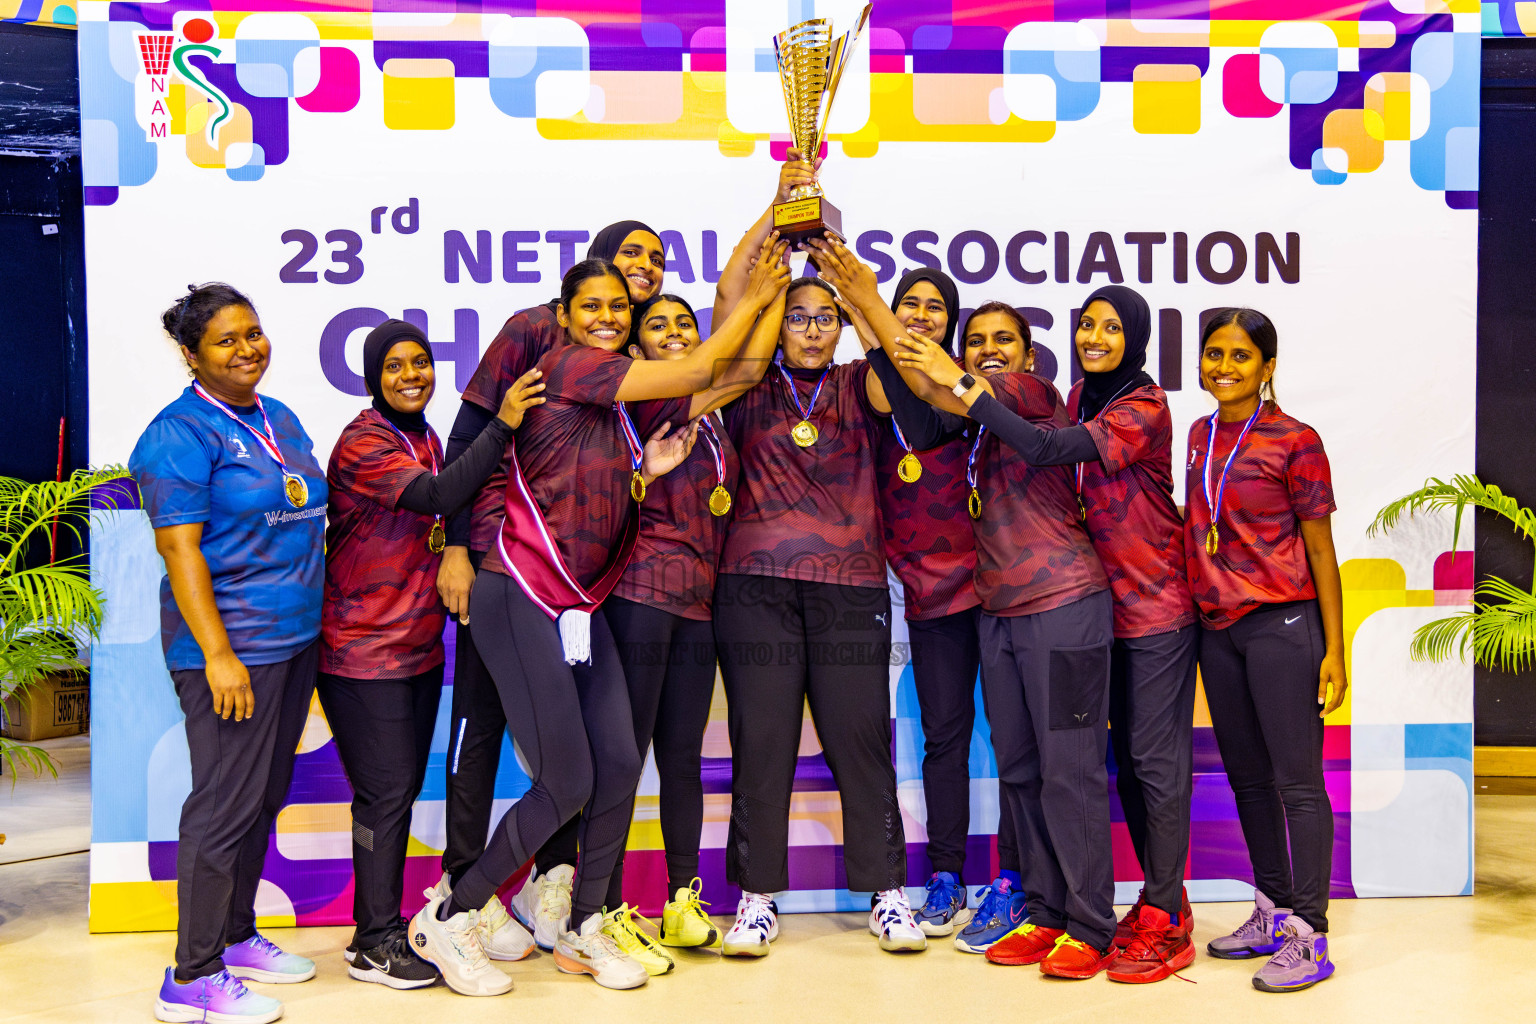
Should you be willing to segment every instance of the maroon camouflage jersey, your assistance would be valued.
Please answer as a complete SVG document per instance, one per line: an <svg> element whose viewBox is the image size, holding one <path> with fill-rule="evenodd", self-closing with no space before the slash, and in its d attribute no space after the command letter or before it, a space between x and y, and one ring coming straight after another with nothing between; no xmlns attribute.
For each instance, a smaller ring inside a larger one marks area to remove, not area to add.
<svg viewBox="0 0 1536 1024"><path fill-rule="evenodd" d="M626 355L562 340L538 364L543 373L545 404L529 408L514 443L522 474L570 572L584 588L596 581L607 567L635 505L630 495L632 468L631 455L615 404L618 390L634 360ZM687 423L689 398L625 404L642 442L667 420L676 428ZM493 540L480 567L506 574L497 545ZM505 505L498 505L492 537L499 533Z"/></svg>
<svg viewBox="0 0 1536 1024"><path fill-rule="evenodd" d="M815 444L802 449L790 435L800 417L777 366L770 368L765 378L724 410L725 424L741 456L742 482L719 566L720 573L770 576L843 585L884 588L888 587L876 490L874 445L877 415L867 402L866 385L869 363L861 360L832 367L809 418L820 434ZM801 408L809 408L820 372L792 371Z"/></svg>
<svg viewBox="0 0 1536 1024"><path fill-rule="evenodd" d="M425 434L407 433L412 449L378 412L370 408L360 413L342 432L331 455L327 475L329 501L319 670L356 679L397 679L417 675L440 664L444 658L442 640L446 611L434 587L440 558L427 547L434 516L395 508L402 491L435 460L440 467L443 457L439 440L430 430Z"/></svg>
<svg viewBox="0 0 1536 1024"><path fill-rule="evenodd" d="M715 431L708 437L702 425L693 451L683 464L652 484L643 503L637 540L627 569L613 591L614 596L656 607L685 618L709 621L717 565L730 521L730 515L716 516L709 509L711 494L721 483L710 441L717 439L723 464L723 486L735 501L741 466L735 447L716 417L710 416Z"/></svg>
<svg viewBox="0 0 1536 1024"><path fill-rule="evenodd" d="M1259 605L1310 599L1316 596L1299 522L1324 517L1336 509L1328 460L1317 432L1266 402L1231 466L1221 504L1218 552L1212 557L1205 546L1212 517L1202 481L1207 465L1210 419L1203 416L1190 427L1186 490L1185 546L1189 584L1205 628L1222 630ZM1210 462L1211 493L1214 500L1223 467L1245 423L1219 421Z"/></svg>
<svg viewBox="0 0 1536 1024"><path fill-rule="evenodd" d="M1085 425L1099 453L1099 461L1082 464L1081 487L1090 536L1107 574L1114 596L1114 636L1122 638L1142 637L1172 631L1194 623L1196 616L1185 573L1183 522L1173 498L1171 459L1172 420L1164 391L1154 383L1116 399ZM1077 422L1082 383L1077 383L1069 394L1068 416Z"/></svg>
<svg viewBox="0 0 1536 1024"><path fill-rule="evenodd" d="M976 585L983 609L993 615L1016 616L1052 610L1109 587L1106 575L1078 513L1072 467L1033 467L989 431L983 439L974 465L983 514L974 524L978 563ZM1064 403L1052 383L1031 373L1006 373L989 377L996 400L1019 416L1048 428L1058 428L1069 424ZM966 439L968 449L976 434L971 430Z"/></svg>
<svg viewBox="0 0 1536 1024"><path fill-rule="evenodd" d="M461 398L494 414L498 412L505 394L519 377L535 367L547 352L564 337L551 303L520 311L507 320L482 357ZM504 454L501 463L487 478L472 503L470 549L479 552L495 549L511 456L509 452Z"/></svg>
<svg viewBox="0 0 1536 1024"><path fill-rule="evenodd" d="M897 473L897 467L907 450L898 439L890 418L885 416L878 425L877 473L885 555L904 588L904 617L909 620L932 619L964 611L980 604L974 585L976 562L974 534L967 511L966 460L970 445L965 438L956 438L928 451L914 453L922 468L917 481L907 484Z"/></svg>

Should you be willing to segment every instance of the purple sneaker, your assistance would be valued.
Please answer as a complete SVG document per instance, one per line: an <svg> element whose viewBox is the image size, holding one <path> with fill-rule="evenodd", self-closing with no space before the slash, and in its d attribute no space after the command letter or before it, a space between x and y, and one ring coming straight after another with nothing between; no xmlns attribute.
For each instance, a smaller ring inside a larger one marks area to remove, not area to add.
<svg viewBox="0 0 1536 1024"><path fill-rule="evenodd" d="M226 970L185 984L176 983L173 968L168 968L156 1001L155 1019L170 1024L186 1024L205 1021L211 1024L267 1024L283 1016L283 1005L276 1000L251 992Z"/></svg>
<svg viewBox="0 0 1536 1024"><path fill-rule="evenodd" d="M1255 890L1255 908L1247 920L1234 932L1211 941L1207 947L1208 954L1219 959L1248 959L1275 954L1282 947L1284 940L1281 930L1282 923L1290 918L1292 912L1286 908L1278 908L1262 892Z"/></svg>
<svg viewBox="0 0 1536 1024"><path fill-rule="evenodd" d="M1328 954L1326 935L1315 932L1306 922L1293 915L1284 922L1284 944L1253 977L1253 986L1261 991L1279 993L1301 991L1329 978L1334 973L1334 964Z"/></svg>
<svg viewBox="0 0 1536 1024"><path fill-rule="evenodd" d="M316 965L312 960L285 952L258 933L244 941L225 948L222 958L228 973L243 979L274 984L287 984L303 982L312 979L316 973Z"/></svg>

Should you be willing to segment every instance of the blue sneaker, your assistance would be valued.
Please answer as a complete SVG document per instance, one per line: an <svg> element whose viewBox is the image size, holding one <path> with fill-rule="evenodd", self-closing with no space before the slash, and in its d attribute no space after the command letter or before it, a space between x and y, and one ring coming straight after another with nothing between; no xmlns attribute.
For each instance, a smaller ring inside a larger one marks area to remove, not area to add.
<svg viewBox="0 0 1536 1024"><path fill-rule="evenodd" d="M211 1024L268 1024L283 1016L283 1005L276 1000L251 992L226 970L185 984L176 983L173 968L168 968L156 1001L155 1019L170 1024L186 1024L205 1021Z"/></svg>
<svg viewBox="0 0 1536 1024"><path fill-rule="evenodd" d="M954 938L954 946L962 952L984 954L991 945L1022 923L1027 917L1027 898L1023 892L1014 892L1006 879L1000 877L979 892L978 906L969 923Z"/></svg>
<svg viewBox="0 0 1536 1024"><path fill-rule="evenodd" d="M276 984L287 984L303 982L312 979L316 973L316 966L313 960L285 952L258 933L243 942L226 947L222 957L227 971L236 977L254 981Z"/></svg>
<svg viewBox="0 0 1536 1024"><path fill-rule="evenodd" d="M931 876L926 885L928 895L924 904L914 915L921 930L928 936L947 936L953 932L957 924L963 925L969 918L967 907L967 892L954 873L938 872Z"/></svg>

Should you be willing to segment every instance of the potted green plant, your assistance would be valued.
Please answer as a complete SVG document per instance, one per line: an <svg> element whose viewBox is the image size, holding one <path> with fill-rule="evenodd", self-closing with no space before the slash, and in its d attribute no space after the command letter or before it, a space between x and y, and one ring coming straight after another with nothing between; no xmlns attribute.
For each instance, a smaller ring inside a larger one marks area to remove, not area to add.
<svg viewBox="0 0 1536 1024"><path fill-rule="evenodd" d="M1409 651L1415 660L1444 661L1455 651L1463 660L1469 647L1477 664L1515 673L1530 666L1536 654L1536 594L1497 576L1488 576L1475 587L1472 609L1433 621L1417 629ZM1389 531L1406 516L1454 508L1453 551L1467 507L1483 508L1509 521L1518 535L1536 542L1536 513L1502 492L1496 485L1482 483L1475 475L1457 475L1449 483L1433 477L1423 487L1394 501L1380 510L1368 530L1368 535Z"/></svg>
<svg viewBox="0 0 1536 1024"><path fill-rule="evenodd" d="M82 669L79 650L99 633L102 619L102 596L92 585L83 537L93 487L128 475L120 466L105 469L76 471L67 480L32 483L0 476L0 699L10 698L54 672ZM58 770L44 750L0 736L0 765L13 771L24 765L36 774ZM59 531L73 537L82 553L54 558Z"/></svg>

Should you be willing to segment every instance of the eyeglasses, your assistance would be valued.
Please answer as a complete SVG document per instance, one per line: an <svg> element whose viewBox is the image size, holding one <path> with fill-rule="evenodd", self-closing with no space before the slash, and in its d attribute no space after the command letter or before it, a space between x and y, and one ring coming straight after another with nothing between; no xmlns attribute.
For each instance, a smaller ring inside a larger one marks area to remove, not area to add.
<svg viewBox="0 0 1536 1024"><path fill-rule="evenodd" d="M835 314L821 314L813 317L802 314L790 314L783 317L784 324L791 333L802 333L806 332L810 323L814 321L819 331L824 332L830 331L839 321L839 316Z"/></svg>

